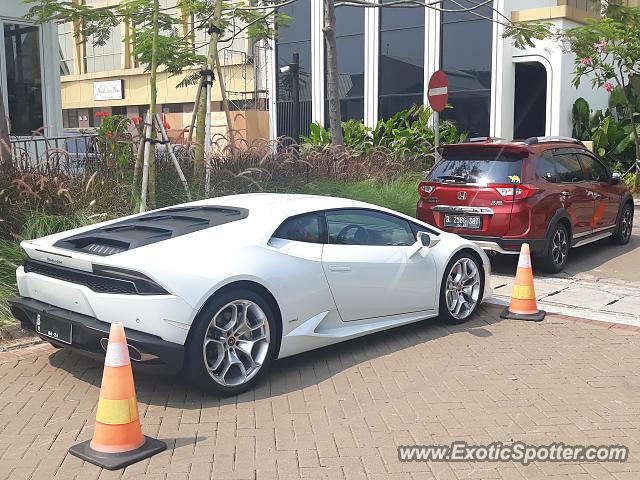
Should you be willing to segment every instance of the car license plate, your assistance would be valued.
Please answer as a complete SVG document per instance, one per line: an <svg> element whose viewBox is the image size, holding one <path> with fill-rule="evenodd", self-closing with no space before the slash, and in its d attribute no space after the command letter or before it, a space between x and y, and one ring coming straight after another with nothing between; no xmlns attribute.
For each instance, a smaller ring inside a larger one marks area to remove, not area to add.
<svg viewBox="0 0 640 480"><path fill-rule="evenodd" d="M36 329L37 333L67 344L72 344L72 324L67 322L61 321L38 313L36 321Z"/></svg>
<svg viewBox="0 0 640 480"><path fill-rule="evenodd" d="M454 215L446 214L444 217L444 227L460 228L469 229L480 229L482 225L481 218L480 216Z"/></svg>

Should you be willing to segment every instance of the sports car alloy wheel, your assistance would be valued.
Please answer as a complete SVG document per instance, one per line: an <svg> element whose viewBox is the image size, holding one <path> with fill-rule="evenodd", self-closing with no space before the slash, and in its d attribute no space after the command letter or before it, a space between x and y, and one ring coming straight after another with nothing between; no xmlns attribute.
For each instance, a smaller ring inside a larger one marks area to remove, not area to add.
<svg viewBox="0 0 640 480"><path fill-rule="evenodd" d="M221 386L239 386L249 381L259 372L266 358L271 338L267 316L260 306L251 300L238 299L231 302L222 307L214 316L210 322L204 338L203 349L203 355L206 369L213 380Z"/></svg>
<svg viewBox="0 0 640 480"><path fill-rule="evenodd" d="M471 314L479 301L481 290L480 272L475 262L470 258L466 257L462 257L454 263L449 271L446 283L446 288L445 297L447 308L452 317L458 320L463 320Z"/></svg>

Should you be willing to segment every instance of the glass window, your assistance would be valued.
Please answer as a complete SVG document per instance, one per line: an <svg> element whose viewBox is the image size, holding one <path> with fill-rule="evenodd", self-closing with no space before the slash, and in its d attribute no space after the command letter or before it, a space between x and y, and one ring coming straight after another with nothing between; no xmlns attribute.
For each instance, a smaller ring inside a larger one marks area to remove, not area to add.
<svg viewBox="0 0 640 480"><path fill-rule="evenodd" d="M342 121L351 119L362 120L364 116L364 9L357 7L338 7L336 11L336 41L338 54L339 94L340 98ZM327 128L329 123L328 114L328 91L326 87L327 78L326 71L327 65L325 61L325 89L326 111L325 120Z"/></svg>
<svg viewBox="0 0 640 480"><path fill-rule="evenodd" d="M329 240L329 244L348 245L390 246L411 245L416 241L410 225L407 221L391 215L375 211L351 209L346 209L326 212L326 218Z"/></svg>
<svg viewBox="0 0 640 480"><path fill-rule="evenodd" d="M456 122L459 129L469 132L473 136L484 136L489 134L492 50L492 14L491 5L487 5L470 12L443 12L441 18L441 67L449 76L449 103L454 108L443 111L442 117ZM443 8L452 10L471 7L478 4L472 0L448 0L443 3Z"/></svg>
<svg viewBox="0 0 640 480"><path fill-rule="evenodd" d="M558 181L562 183L575 183L584 180L582 169L576 155L572 153L558 153L554 155Z"/></svg>
<svg viewBox="0 0 640 480"><path fill-rule="evenodd" d="M4 23L4 42L6 65L8 107L11 135L31 135L33 131L44 126L43 109L41 68L40 59L40 42L39 27L28 25Z"/></svg>
<svg viewBox="0 0 640 480"><path fill-rule="evenodd" d="M443 157L434 167L428 175L428 180L436 182L467 183L511 183L511 176L522 176L522 156L500 151L501 150L492 151L462 148L451 148L443 150Z"/></svg>
<svg viewBox="0 0 640 480"><path fill-rule="evenodd" d="M79 128L78 110L74 109L63 110L63 128Z"/></svg>
<svg viewBox="0 0 640 480"><path fill-rule="evenodd" d="M274 238L310 243L324 243L325 235L323 234L324 228L324 216L320 213L312 213L289 218L279 227L273 235Z"/></svg>
<svg viewBox="0 0 640 480"><path fill-rule="evenodd" d="M536 177L539 179L543 179L547 181L552 183L556 182L556 177L555 164L553 160L553 155L549 152L545 152L540 155L537 161L536 170Z"/></svg>
<svg viewBox="0 0 640 480"><path fill-rule="evenodd" d="M383 8L380 12L380 48L379 71L379 117L385 119L414 105L422 105L424 92L424 45L425 41L424 12L423 8ZM384 4L393 0L383 0Z"/></svg>
<svg viewBox="0 0 640 480"><path fill-rule="evenodd" d="M58 25L58 33L61 63L60 64L60 72L61 76L73 74L74 72L74 54L75 40L74 36L73 23L68 22L63 24Z"/></svg>
<svg viewBox="0 0 640 480"><path fill-rule="evenodd" d="M110 35L104 45L94 45L94 38L90 37L85 44L85 65L87 73L115 70L121 68L121 53L122 47L121 26L119 25L110 28Z"/></svg>
<svg viewBox="0 0 640 480"><path fill-rule="evenodd" d="M592 157L588 155L582 154L578 154L584 172L584 176L586 180L590 181L599 182L609 182L609 176L606 168L598 161Z"/></svg>
<svg viewBox="0 0 640 480"><path fill-rule="evenodd" d="M293 18L290 23L279 30L276 44L277 80L277 116L278 120L277 131L279 136L290 136L293 131L294 122L298 122L299 130L302 135L309 135L309 128L311 121L312 76L311 71L312 54L311 49L311 1L298 1L282 7L277 10ZM290 71L280 71L292 62L294 52L299 54L299 77L300 117L296 119L293 118L292 90L294 77Z"/></svg>

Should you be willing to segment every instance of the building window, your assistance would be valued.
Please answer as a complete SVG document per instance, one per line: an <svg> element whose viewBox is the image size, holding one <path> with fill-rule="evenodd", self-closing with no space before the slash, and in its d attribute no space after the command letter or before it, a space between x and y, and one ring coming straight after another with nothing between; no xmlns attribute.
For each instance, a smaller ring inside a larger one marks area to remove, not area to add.
<svg viewBox="0 0 640 480"><path fill-rule="evenodd" d="M67 109L62 111L63 115L63 128L68 129L79 128L79 124L78 111L77 109Z"/></svg>
<svg viewBox="0 0 640 480"><path fill-rule="evenodd" d="M85 67L87 73L109 71L121 68L121 57L122 45L121 26L117 25L110 28L110 34L104 45L94 45L94 38L91 36L85 44Z"/></svg>
<svg viewBox="0 0 640 480"><path fill-rule="evenodd" d="M364 116L364 9L357 7L341 7L336 10L336 40L338 55L339 92L342 120L345 121L351 119L362 120ZM327 65L325 61L325 91L326 107L325 122L328 127L328 102L327 75L326 71Z"/></svg>
<svg viewBox="0 0 640 480"><path fill-rule="evenodd" d="M162 113L183 113L184 111L184 104L182 103L176 103L172 104L163 104L162 107Z"/></svg>
<svg viewBox="0 0 640 480"><path fill-rule="evenodd" d="M71 21L63 24L58 25L58 33L60 53L60 72L61 76L74 74L74 54L75 42L73 24Z"/></svg>
<svg viewBox="0 0 640 480"><path fill-rule="evenodd" d="M4 42L6 65L8 108L11 135L31 135L33 131L43 127L44 123L43 111L42 80L40 57L40 40L39 27L29 25L4 23Z"/></svg>
<svg viewBox="0 0 640 480"><path fill-rule="evenodd" d="M379 73L379 117L385 119L414 105L422 105L424 93L424 45L425 41L424 14L424 8L381 8L380 13L380 50ZM382 3L388 3L393 0L383 0Z"/></svg>
<svg viewBox="0 0 640 480"><path fill-rule="evenodd" d="M485 136L489 134L492 61L492 20L491 4L475 10L476 15L472 12L443 12L441 17L442 21L441 36L441 67L449 76L449 102L453 108L445 110L442 114L443 118L455 121L459 129L469 132L473 136ZM448 9L468 8L477 5L473 0L449 0L443 3L443 8ZM477 15L490 18L482 18Z"/></svg>
<svg viewBox="0 0 640 480"><path fill-rule="evenodd" d="M311 122L311 104L312 78L311 65L312 61L311 44L311 1L295 2L280 8L279 12L289 15L293 19L288 25L280 29L277 40L276 50L277 100L278 136L291 136L293 122L298 122L301 134L308 135ZM300 109L300 118L294 120L292 96L293 76L290 71L282 72L281 69L292 62L294 52L299 54L299 75Z"/></svg>

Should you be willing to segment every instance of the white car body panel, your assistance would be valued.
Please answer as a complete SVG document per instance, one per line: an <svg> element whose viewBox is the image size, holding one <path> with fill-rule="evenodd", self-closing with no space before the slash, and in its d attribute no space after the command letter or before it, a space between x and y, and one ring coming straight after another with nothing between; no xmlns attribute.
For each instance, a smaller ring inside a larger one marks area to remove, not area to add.
<svg viewBox="0 0 640 480"><path fill-rule="evenodd" d="M41 261L90 272L95 264L134 270L147 276L168 291L170 295L120 295L97 293L84 286L33 273L25 273L21 266L17 272L20 295L110 323L120 321L128 328L155 335L167 341L181 345L185 343L191 325L205 302L221 288L237 281L255 282L269 291L276 301L282 317L282 336L279 358L384 329L436 316L442 278L447 262L461 249L471 249L481 258L486 277L484 299L490 296L490 263L485 253L472 242L396 212L361 202L330 197L269 194L250 194L215 198L188 204L226 206L249 209L248 218L198 231L108 256L94 256L52 246L58 240L122 220L118 219L21 243L29 257ZM272 238L272 234L286 218L299 214L336 208L365 208L393 214L438 233L441 242L432 247L423 247L410 258L411 248L406 246L368 247L314 244Z"/></svg>

